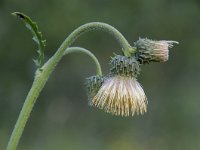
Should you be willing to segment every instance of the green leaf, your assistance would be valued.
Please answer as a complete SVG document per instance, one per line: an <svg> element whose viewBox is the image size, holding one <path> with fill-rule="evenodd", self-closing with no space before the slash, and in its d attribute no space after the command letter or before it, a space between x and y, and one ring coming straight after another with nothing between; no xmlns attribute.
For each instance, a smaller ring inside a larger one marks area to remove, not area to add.
<svg viewBox="0 0 200 150"><path fill-rule="evenodd" d="M16 16L21 20L23 21L26 27L30 30L33 35L33 38L32 38L38 46L38 51L37 49L38 57L37 59L34 59L34 61L37 67L41 68L42 64L43 66L44 58L44 53L46 44L46 40L43 40L42 33L38 30L38 26L37 26L36 22L34 22L26 15L22 13L18 12L15 12L11 14L15 16Z"/></svg>

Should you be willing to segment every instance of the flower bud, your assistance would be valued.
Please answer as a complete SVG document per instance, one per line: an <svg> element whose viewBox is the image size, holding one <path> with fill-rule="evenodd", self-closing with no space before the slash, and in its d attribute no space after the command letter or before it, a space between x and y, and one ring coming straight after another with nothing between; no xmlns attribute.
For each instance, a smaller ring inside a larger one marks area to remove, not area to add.
<svg viewBox="0 0 200 150"><path fill-rule="evenodd" d="M87 90L88 100L89 101L88 104L91 105L91 100L97 93L100 87L101 87L104 80L104 77L97 75L96 76L92 76L88 78L86 78L86 86Z"/></svg>
<svg viewBox="0 0 200 150"><path fill-rule="evenodd" d="M144 39L140 38L139 40L134 43L134 47L136 47L136 54L135 52L136 57L141 64L143 64L151 62L164 62L168 60L169 54L169 48L173 47L173 43L179 44L175 41L167 41L163 40L159 41L155 41L145 38L147 39Z"/></svg>

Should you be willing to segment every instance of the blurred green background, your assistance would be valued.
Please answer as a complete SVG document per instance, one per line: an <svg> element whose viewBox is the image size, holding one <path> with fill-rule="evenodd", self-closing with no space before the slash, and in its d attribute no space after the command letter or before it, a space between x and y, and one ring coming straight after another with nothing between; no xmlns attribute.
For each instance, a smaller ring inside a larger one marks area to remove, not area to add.
<svg viewBox="0 0 200 150"><path fill-rule="evenodd" d="M95 74L95 67L93 63L87 56L71 54L65 57L58 65L40 96L32 112L31 117L26 127L18 148L20 150L63 150L67 149L80 150L176 150L200 150L200 50L200 0L194 0L112 0L36 0L32 1L22 0L0 0L0 113L0 150L4 150L25 98L32 84L35 67L32 59L37 56L35 51L36 46L29 31L25 28L22 22L11 16L11 12L20 11L31 16L32 19L38 23L40 29L47 40L46 58L51 57L65 38L77 27L87 22L98 21L109 23L115 27L132 43L140 37L146 37L157 40L175 40L181 43L170 50L170 58L168 62L164 63L156 63L143 66L141 74L138 80L143 86L149 102L148 107L148 111L145 115L125 118L113 116L95 108L88 107L87 102L87 98L84 85L85 78ZM79 38L73 45L84 47L92 51L99 58L105 75L109 70L109 60L113 53L121 54L120 47L113 37L104 32L96 31L87 34Z"/></svg>

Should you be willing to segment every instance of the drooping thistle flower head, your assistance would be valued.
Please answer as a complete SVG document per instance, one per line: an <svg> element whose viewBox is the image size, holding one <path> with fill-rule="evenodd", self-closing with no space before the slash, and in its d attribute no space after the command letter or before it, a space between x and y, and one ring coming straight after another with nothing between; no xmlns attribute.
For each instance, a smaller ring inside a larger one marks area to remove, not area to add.
<svg viewBox="0 0 200 150"><path fill-rule="evenodd" d="M140 38L138 41L134 42L134 48L135 46L137 50L135 54L136 56L136 57L141 64L143 64L151 62L164 62L168 60L169 54L169 48L173 47L174 42L175 43L178 44L178 42L174 41L169 41L163 40L159 41L155 41L145 38Z"/></svg>
<svg viewBox="0 0 200 150"><path fill-rule="evenodd" d="M138 83L136 78L139 73L140 68L139 65L138 61L133 57L129 57L117 55L111 60L111 64L110 75L106 78L104 79L101 86L96 88L99 90L91 90L89 91L94 91L94 93L88 94L92 97L89 97L90 105L95 106L101 109L104 109L106 112L111 113L115 115L127 116L132 115L132 117L135 113L140 114L142 114L147 111L147 100L144 92L140 84ZM95 83L93 79L93 84ZM93 88L92 86L91 89Z"/></svg>

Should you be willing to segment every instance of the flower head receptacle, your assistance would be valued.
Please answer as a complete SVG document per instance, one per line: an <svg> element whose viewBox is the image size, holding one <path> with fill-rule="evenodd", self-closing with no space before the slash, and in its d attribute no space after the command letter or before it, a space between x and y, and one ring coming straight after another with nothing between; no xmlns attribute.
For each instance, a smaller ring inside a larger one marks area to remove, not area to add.
<svg viewBox="0 0 200 150"><path fill-rule="evenodd" d="M164 62L168 60L169 56L169 48L172 48L174 43L178 44L178 42L174 41L169 41L163 40L159 41L155 41L145 38L140 38L138 41L134 42L134 47L136 47L136 54L135 52L136 57L141 64L143 64L151 62Z"/></svg>
<svg viewBox="0 0 200 150"><path fill-rule="evenodd" d="M91 98L91 105L105 110L105 112L111 113L115 115L128 116L132 116L136 113L138 114L142 114L147 111L147 100L144 92L140 84L138 83L136 78L139 73L140 68L138 63L134 57L129 58L125 56L116 55L113 59L112 57L111 64L110 75L106 78L97 92L93 98Z"/></svg>

